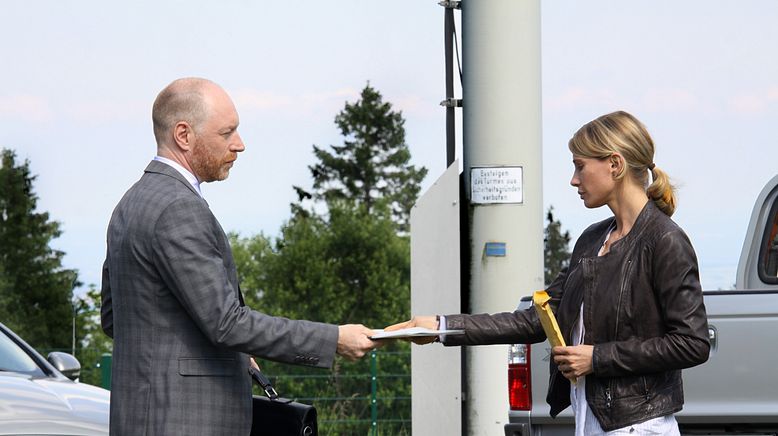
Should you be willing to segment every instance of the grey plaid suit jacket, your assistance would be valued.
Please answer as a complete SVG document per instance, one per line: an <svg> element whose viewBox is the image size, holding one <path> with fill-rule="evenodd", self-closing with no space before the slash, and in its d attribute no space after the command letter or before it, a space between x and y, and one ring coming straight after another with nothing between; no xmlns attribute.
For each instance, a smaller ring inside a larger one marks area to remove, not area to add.
<svg viewBox="0 0 778 436"><path fill-rule="evenodd" d="M180 173L166 164L152 160L139 181L128 190L113 212L107 234L107 253L103 268L101 320L104 331L114 339L110 415L110 435L142 436L161 435L248 435L251 427L251 380L248 373L249 359L245 353L277 361L329 368L334 360L338 331L334 325L272 317L250 309L242 304L237 275L227 237L206 203Z"/></svg>

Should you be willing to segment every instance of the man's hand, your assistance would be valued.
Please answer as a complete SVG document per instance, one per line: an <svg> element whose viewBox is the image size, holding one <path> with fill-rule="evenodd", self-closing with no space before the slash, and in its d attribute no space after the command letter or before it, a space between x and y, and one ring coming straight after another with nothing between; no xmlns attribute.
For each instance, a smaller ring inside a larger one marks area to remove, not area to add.
<svg viewBox="0 0 778 436"><path fill-rule="evenodd" d="M593 345L577 345L579 346L553 347L552 351L553 358L559 369L566 378L573 381L579 377L584 376L593 372L592 365Z"/></svg>
<svg viewBox="0 0 778 436"><path fill-rule="evenodd" d="M350 324L346 325L342 325L338 327L339 331L337 347L336 353L350 360L356 360L362 357L368 352L380 346L381 345L368 338L374 334L374 330L368 328L360 324Z"/></svg>
<svg viewBox="0 0 778 436"><path fill-rule="evenodd" d="M415 327L420 327L435 330L439 330L439 322L435 316L414 316L411 320L389 326L384 329L386 331L390 331ZM436 337L419 337L410 339L413 342L420 345L431 343L435 341Z"/></svg>

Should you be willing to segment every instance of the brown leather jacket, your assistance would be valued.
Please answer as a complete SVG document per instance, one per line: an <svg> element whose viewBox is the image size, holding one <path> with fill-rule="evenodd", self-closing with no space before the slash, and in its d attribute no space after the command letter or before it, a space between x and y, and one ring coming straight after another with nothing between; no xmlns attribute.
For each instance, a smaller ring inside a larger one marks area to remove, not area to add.
<svg viewBox="0 0 778 436"><path fill-rule="evenodd" d="M589 227L576 242L569 268L558 276L548 289L560 327L569 344L583 302L584 308L585 344L594 345L593 372L586 378L586 400L604 431L609 431L682 410L683 401L681 369L699 365L708 359L710 348L706 315L700 283L696 256L689 240L681 228L649 201L638 217L630 233L612 245L608 254L598 257L598 252L614 219L610 218ZM536 343L546 339L535 311L531 309L511 313L445 316L448 329L464 329L466 334L446 336L445 345L474 345L504 343ZM552 359L547 400L553 417L570 405L570 383L558 370Z"/></svg>

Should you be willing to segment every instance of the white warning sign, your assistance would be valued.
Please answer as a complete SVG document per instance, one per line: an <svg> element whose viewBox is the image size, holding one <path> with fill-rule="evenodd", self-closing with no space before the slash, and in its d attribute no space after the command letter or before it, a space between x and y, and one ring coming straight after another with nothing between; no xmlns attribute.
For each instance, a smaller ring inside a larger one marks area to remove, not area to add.
<svg viewBox="0 0 778 436"><path fill-rule="evenodd" d="M472 167L470 175L471 191L471 204L498 204L523 203L523 167L519 166L507 167L504 166L500 167Z"/></svg>

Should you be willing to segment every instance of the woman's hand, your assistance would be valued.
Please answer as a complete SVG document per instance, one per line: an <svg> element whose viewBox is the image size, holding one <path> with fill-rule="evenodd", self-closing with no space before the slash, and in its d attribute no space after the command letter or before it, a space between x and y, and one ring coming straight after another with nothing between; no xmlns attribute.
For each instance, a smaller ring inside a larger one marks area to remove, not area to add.
<svg viewBox="0 0 778 436"><path fill-rule="evenodd" d="M592 365L593 345L577 345L579 346L553 347L552 352L553 358L559 369L566 378L573 381L579 377L584 376L593 372Z"/></svg>
<svg viewBox="0 0 778 436"><path fill-rule="evenodd" d="M411 320L388 326L383 330L390 331L415 327L420 327L435 330L439 330L439 322L435 316L414 316ZM413 342L420 345L431 343L435 341L436 337L419 337L410 339Z"/></svg>

